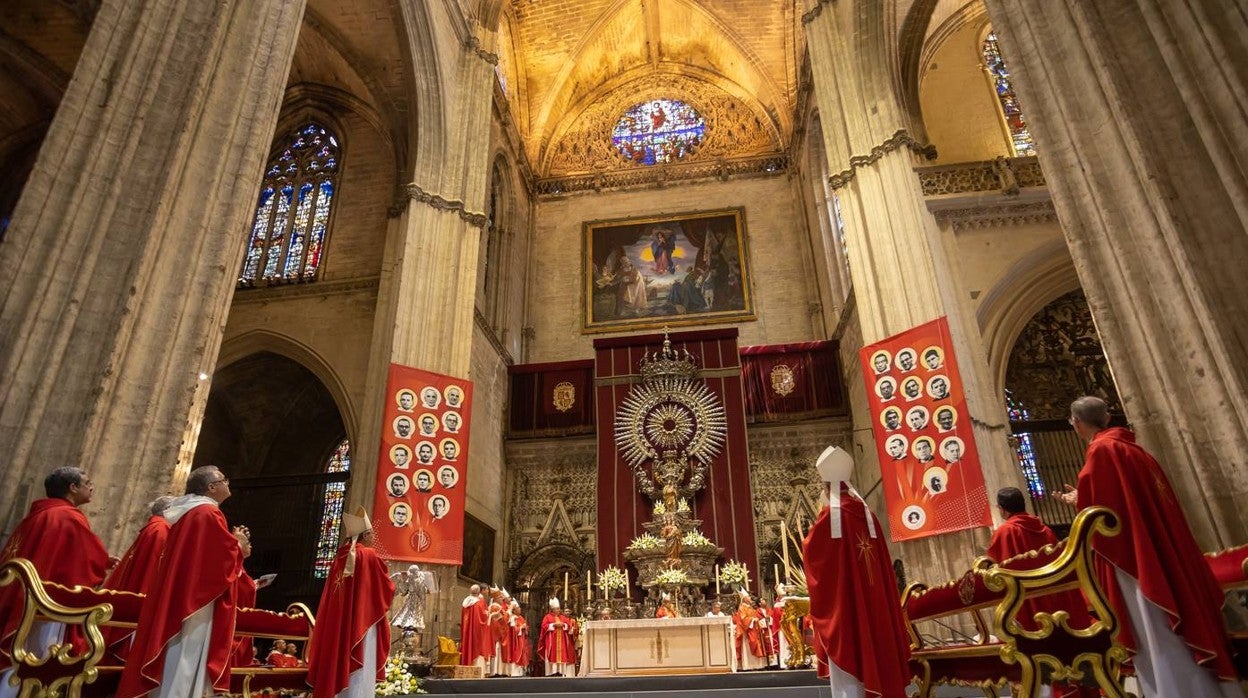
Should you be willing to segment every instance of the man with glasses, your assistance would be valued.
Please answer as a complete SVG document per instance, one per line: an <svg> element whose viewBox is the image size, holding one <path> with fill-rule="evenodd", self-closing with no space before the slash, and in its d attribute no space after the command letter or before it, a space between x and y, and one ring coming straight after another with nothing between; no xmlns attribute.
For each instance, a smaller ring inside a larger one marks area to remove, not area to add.
<svg viewBox="0 0 1248 698"><path fill-rule="evenodd" d="M86 473L77 467L60 467L52 471L44 480L45 498L32 502L29 512L18 525L0 552L0 564L19 557L30 560L42 580L68 586L96 587L102 582L109 567L117 562L111 558L79 508L93 500L93 487ZM9 686L7 681L11 664L12 637L17 630L22 611L22 592L20 584L11 584L0 591L0 695L16 695L16 690ZM63 641L64 625L60 623L38 622L27 639L26 648L39 658L47 656L49 646Z"/></svg>
<svg viewBox="0 0 1248 698"><path fill-rule="evenodd" d="M1183 696L1189 698L1242 695L1234 682L1236 676L1221 610L1223 595L1187 523L1185 515L1164 471L1154 458L1135 442L1134 434L1126 428L1110 426L1110 416L1105 400L1087 395L1072 402L1069 421L1081 439L1089 443L1076 488L1066 484L1061 500L1078 508L1106 506L1118 516L1122 529L1119 535L1094 539L1099 581L1108 594L1122 628L1116 638L1133 654L1131 661L1145 696Z"/></svg>
<svg viewBox="0 0 1248 698"><path fill-rule="evenodd" d="M238 539L228 526L219 505L231 495L229 481L215 465L193 469L188 478L185 495L176 499L164 513L171 526L166 548L143 605L131 652L116 695L120 698L136 698L150 693L161 698L195 698L229 691L229 662L233 643L236 601L236 581L241 573L243 556Z"/></svg>

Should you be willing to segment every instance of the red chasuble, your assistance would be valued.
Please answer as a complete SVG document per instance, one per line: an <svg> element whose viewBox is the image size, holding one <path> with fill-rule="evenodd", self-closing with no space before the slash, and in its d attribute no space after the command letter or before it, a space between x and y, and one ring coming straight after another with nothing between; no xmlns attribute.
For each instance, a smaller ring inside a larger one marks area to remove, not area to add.
<svg viewBox="0 0 1248 698"><path fill-rule="evenodd" d="M1121 427L1098 431L1087 450L1085 463L1078 480L1078 508L1101 505L1113 510L1121 520L1122 532L1114 537L1096 537L1092 543L1098 558L1097 573L1122 627L1117 640L1134 652L1136 645L1127 608L1114 572L1115 567L1138 581L1144 597L1167 613L1172 628L1188 646L1196 662L1213 671L1221 680L1230 681L1236 676L1220 609L1224 598L1191 532L1182 509L1162 469L1152 456L1135 443L1134 433Z"/></svg>
<svg viewBox="0 0 1248 698"><path fill-rule="evenodd" d="M994 531L986 555L997 562L1059 542L1056 535L1037 517L1024 512L1012 515ZM1078 629L1090 627L1092 620L1087 608L1087 603L1080 591L1075 590L1024 602L1018 615L1020 622L1025 629L1033 630L1039 627L1034 621L1035 613L1042 612L1054 613L1059 610L1066 610L1070 615L1071 627ZM1021 569L1030 569L1036 567L1036 563L1026 564L1030 561L1021 561L1013 566ZM1040 564L1048 563L1046 559L1039 559Z"/></svg>
<svg viewBox="0 0 1248 698"><path fill-rule="evenodd" d="M384 679L385 665L390 648L390 633L386 616L394 596L395 586L381 557L373 548L357 543L355 547L356 558L354 572L349 576L344 575L348 554L352 546L348 543L340 547L323 589L308 655L308 684L313 687L313 698L331 697L348 688L351 672L370 669L364 666L365 642L368 631L376 625L376 665L372 668L377 679Z"/></svg>
<svg viewBox="0 0 1248 698"><path fill-rule="evenodd" d="M164 516L152 515L119 563L108 576L103 585L107 589L139 593L144 593L156 569L168 537L170 527ZM109 649L118 660L124 661L129 654L130 640L135 631L131 629L109 627L102 630Z"/></svg>
<svg viewBox="0 0 1248 698"><path fill-rule="evenodd" d="M257 593L257 584L244 569L241 569L235 585L236 608L255 608ZM253 637L239 635L235 637L230 662L230 667L245 667L254 665L256 656Z"/></svg>
<svg viewBox="0 0 1248 698"><path fill-rule="evenodd" d="M185 621L202 608L212 606L212 622L206 666L208 681L221 693L229 690L228 666L233 643L235 616L235 584L242 562L238 541L230 531L224 515L216 504L201 504L187 511L172 524L163 555L149 586L130 653L117 693L118 698L137 698L157 688L162 680L167 645L181 632Z"/></svg>
<svg viewBox="0 0 1248 698"><path fill-rule="evenodd" d="M803 543L803 558L810 599L810 615L815 631L817 649L826 653L827 660L862 683L867 694L889 698L905 696L911 674L908 666L909 642L902 618L897 585L890 556L878 521L862 502L841 482L842 538L831 538L830 507L823 508ZM867 516L872 518L876 537L870 537Z"/></svg>
<svg viewBox="0 0 1248 698"><path fill-rule="evenodd" d="M495 603L489 606L489 618L492 649L496 646L502 662L507 662L511 651L510 646L510 630L508 622L508 615L501 604Z"/></svg>
<svg viewBox="0 0 1248 698"><path fill-rule="evenodd" d="M523 668L527 668L531 662L531 645L528 634L528 626L523 616L512 614L511 618L514 624L511 628L510 647L510 654L507 658L508 662Z"/></svg>
<svg viewBox="0 0 1248 698"><path fill-rule="evenodd" d="M763 635L767 631L760 627L763 615L759 610L751 606L742 606L732 615L732 621L735 627L734 635L738 659L747 649L754 657L765 657L767 653Z"/></svg>
<svg viewBox="0 0 1248 698"><path fill-rule="evenodd" d="M489 626L486 602L479 596L476 601L461 608L461 626L460 659L461 665L471 665L477 657L484 657L488 658L493 656L493 641Z"/></svg>
<svg viewBox="0 0 1248 698"><path fill-rule="evenodd" d="M576 628L575 622L569 617L560 613L549 612L545 615L542 621L539 637L538 653L543 660L550 663L556 663L575 664L577 660L574 635ZM551 630L549 626L554 623L564 623L565 627Z"/></svg>
<svg viewBox="0 0 1248 698"><path fill-rule="evenodd" d="M85 515L68 501L60 498L45 498L34 501L27 515L18 525L0 553L0 563L19 557L30 560L43 580L67 586L97 587L103 581L108 565L108 555L101 541L93 532ZM16 632L22 613L23 596L20 583L0 589L0 670L11 664L12 635ZM78 650L86 649L76 637L72 641Z"/></svg>

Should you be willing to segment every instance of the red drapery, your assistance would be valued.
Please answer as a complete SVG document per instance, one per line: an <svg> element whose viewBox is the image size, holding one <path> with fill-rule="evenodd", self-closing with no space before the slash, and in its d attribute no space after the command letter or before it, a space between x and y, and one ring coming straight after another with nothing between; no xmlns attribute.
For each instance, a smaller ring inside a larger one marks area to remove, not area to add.
<svg viewBox="0 0 1248 698"><path fill-rule="evenodd" d="M842 382L837 342L829 340L787 344L744 347L740 350L747 418L751 422L768 422L845 414L847 409Z"/></svg>
<svg viewBox="0 0 1248 698"><path fill-rule="evenodd" d="M510 414L510 431L512 436L557 436L592 432L594 428L593 360L518 365L508 368L511 375Z"/></svg>
<svg viewBox="0 0 1248 698"><path fill-rule="evenodd" d="M741 561L757 573L754 526L745 425L744 402L736 328L675 333L670 336L676 351L689 350L698 364L708 387L723 403L727 420L727 438L723 449L708 467L708 485L692 502L695 517L703 520L702 531L725 550L724 557ZM625 399L638 376L638 364L644 353L661 349L661 334L595 339L595 369L598 458L598 566L624 565L622 552L634 538L645 532L641 525L652 517L649 502L637 491L633 471L616 448L614 433L615 408Z"/></svg>

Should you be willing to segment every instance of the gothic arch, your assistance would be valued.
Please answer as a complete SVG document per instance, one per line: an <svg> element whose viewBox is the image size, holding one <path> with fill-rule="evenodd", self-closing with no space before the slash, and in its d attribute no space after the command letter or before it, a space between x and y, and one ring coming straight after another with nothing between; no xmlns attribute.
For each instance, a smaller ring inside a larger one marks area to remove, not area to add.
<svg viewBox="0 0 1248 698"><path fill-rule="evenodd" d="M986 349L990 372L994 379L993 389L997 395L1003 395L1010 354L1021 332L1034 315L1055 299L1081 287L1064 238L1058 239L1040 247L1018 261L1002 274L999 281L985 294L977 310L977 320Z"/></svg>
<svg viewBox="0 0 1248 698"><path fill-rule="evenodd" d="M348 438L354 440L360 432L357 411L341 378L331 365L313 348L290 336L265 330L253 330L224 340L219 354L216 371L220 371L254 354L266 352L282 356L299 364L312 373L328 391L333 399L342 418Z"/></svg>

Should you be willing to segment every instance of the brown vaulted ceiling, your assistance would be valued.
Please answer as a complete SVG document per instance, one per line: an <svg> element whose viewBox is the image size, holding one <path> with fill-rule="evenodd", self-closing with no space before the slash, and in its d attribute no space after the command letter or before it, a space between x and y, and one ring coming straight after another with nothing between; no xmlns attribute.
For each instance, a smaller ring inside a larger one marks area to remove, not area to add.
<svg viewBox="0 0 1248 698"><path fill-rule="evenodd" d="M797 70L804 48L801 42L800 7L794 0L768 2L761 0L513 0L504 21L510 24L503 32L510 37L503 63L514 62L508 92L530 157L540 171L547 171L564 138L584 136L587 118L593 130L602 130L601 110L625 110L641 99L656 96L701 100L696 106L731 115L738 122L727 126L738 132L751 132L744 140L756 144L765 139L771 151L783 149L792 133L797 89Z"/></svg>

